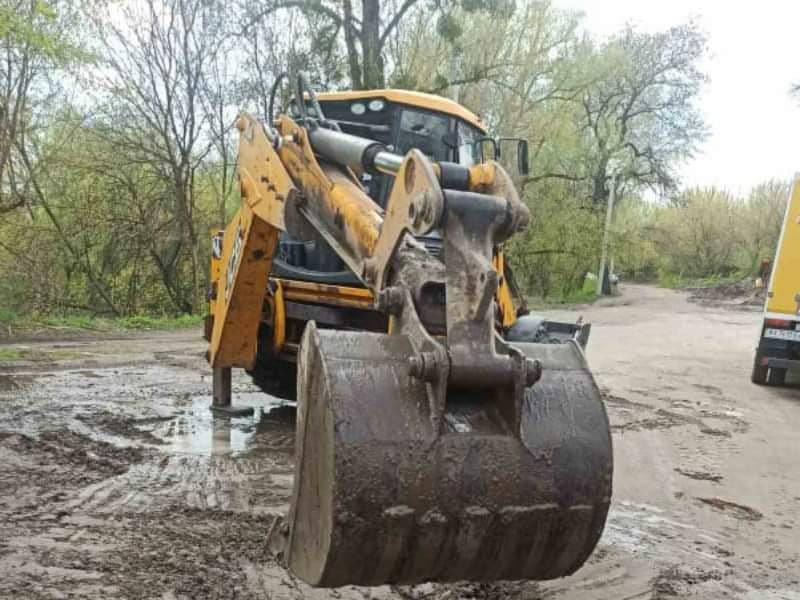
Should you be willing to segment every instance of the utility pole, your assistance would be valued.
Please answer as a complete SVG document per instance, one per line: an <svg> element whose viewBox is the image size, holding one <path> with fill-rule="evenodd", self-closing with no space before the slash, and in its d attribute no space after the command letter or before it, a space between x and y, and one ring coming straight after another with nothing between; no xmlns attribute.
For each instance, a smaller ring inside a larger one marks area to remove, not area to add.
<svg viewBox="0 0 800 600"><path fill-rule="evenodd" d="M607 258L608 252L608 245L615 195L617 173L614 167L611 173L611 185L607 208L607 212L602 242L601 257L597 283L597 294L598 296L611 294L610 276L608 272Z"/></svg>

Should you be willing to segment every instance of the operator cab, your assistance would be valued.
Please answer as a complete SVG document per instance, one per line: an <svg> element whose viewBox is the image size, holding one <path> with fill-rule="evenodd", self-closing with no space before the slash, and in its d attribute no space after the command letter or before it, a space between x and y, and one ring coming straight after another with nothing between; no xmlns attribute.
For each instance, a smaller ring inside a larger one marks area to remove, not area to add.
<svg viewBox="0 0 800 600"><path fill-rule="evenodd" d="M428 94L398 90L376 90L361 92L341 92L319 93L318 99L326 120L334 122L346 133L378 141L397 154L404 155L413 148L418 149L435 162L455 162L465 166L470 166L480 161L480 141L486 138L486 130L479 117L453 101ZM371 198L384 208L394 177L383 174L375 175L363 174L362 181Z"/></svg>

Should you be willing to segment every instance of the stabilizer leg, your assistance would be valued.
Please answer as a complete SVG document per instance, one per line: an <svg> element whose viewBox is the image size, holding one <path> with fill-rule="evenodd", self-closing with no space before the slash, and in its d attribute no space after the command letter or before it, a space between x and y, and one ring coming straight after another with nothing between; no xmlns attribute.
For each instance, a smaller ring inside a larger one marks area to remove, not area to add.
<svg viewBox="0 0 800 600"><path fill-rule="evenodd" d="M212 377L213 397L211 406L211 410L216 414L230 417L251 415L254 411L253 407L243 406L232 406L232 375L230 367L214 367L212 373Z"/></svg>

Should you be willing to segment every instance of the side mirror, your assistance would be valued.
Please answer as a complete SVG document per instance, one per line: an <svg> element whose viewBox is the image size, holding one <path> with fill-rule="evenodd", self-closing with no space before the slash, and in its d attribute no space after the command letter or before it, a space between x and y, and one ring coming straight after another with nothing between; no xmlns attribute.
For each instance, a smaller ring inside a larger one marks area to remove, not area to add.
<svg viewBox="0 0 800 600"><path fill-rule="evenodd" d="M516 167L517 173L521 176L527 176L529 173L529 147L528 140L520 138L513 138L505 137L499 139L500 144L516 144ZM505 165L507 168L511 167L510 163ZM511 159L511 155L507 158Z"/></svg>
<svg viewBox="0 0 800 600"><path fill-rule="evenodd" d="M517 148L517 163L519 174L526 177L529 173L529 149L528 140L524 139L520 139Z"/></svg>
<svg viewBox="0 0 800 600"><path fill-rule="evenodd" d="M474 144L475 148L475 155L480 158L480 162L485 162L498 159L500 154L497 142L494 138L488 137L479 138Z"/></svg>

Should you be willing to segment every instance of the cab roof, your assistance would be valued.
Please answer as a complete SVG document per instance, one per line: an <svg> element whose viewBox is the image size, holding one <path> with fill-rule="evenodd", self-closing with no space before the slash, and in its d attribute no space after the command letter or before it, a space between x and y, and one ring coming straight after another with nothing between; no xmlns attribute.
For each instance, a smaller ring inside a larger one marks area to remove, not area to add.
<svg viewBox="0 0 800 600"><path fill-rule="evenodd" d="M447 114L461 119L486 133L486 126L480 117L459 104L449 99L426 93L395 89L380 89L376 90L350 91L326 92L318 93L319 101L362 100L378 98L382 98L390 102L408 105Z"/></svg>

